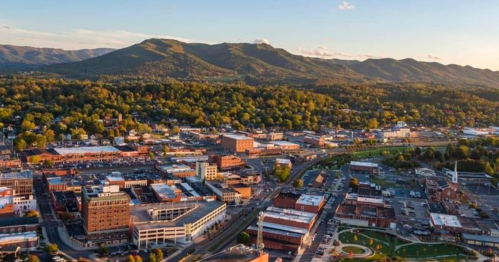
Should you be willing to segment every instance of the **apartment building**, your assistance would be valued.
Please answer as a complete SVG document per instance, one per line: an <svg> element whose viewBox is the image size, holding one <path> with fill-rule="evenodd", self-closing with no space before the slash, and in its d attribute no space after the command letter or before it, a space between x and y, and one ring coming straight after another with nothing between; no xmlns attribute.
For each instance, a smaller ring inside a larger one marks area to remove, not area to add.
<svg viewBox="0 0 499 262"><path fill-rule="evenodd" d="M212 165L206 162L196 162L196 176L197 176L202 180L213 180L217 179L218 169L217 165Z"/></svg>

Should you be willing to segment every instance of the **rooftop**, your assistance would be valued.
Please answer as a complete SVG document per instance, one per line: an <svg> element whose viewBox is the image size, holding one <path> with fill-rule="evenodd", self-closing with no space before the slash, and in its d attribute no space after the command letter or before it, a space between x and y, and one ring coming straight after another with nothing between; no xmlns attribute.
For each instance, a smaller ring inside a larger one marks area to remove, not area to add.
<svg viewBox="0 0 499 262"><path fill-rule="evenodd" d="M433 225L435 226L439 226L454 227L461 228L462 226L457 216L444 214L436 213L430 213L431 220Z"/></svg>
<svg viewBox="0 0 499 262"><path fill-rule="evenodd" d="M153 191L155 191L158 196L163 199L174 199L177 197L176 190L179 190L174 186L169 186L165 184L152 184L151 187Z"/></svg>
<svg viewBox="0 0 499 262"><path fill-rule="evenodd" d="M18 172L4 173L0 173L0 179L33 179L32 171L30 170L25 170L27 171Z"/></svg>
<svg viewBox="0 0 499 262"><path fill-rule="evenodd" d="M247 136L234 134L223 134L223 137L225 137L237 140L246 140L250 139L252 140L253 138Z"/></svg>
<svg viewBox="0 0 499 262"><path fill-rule="evenodd" d="M312 195L302 194L299 199L298 198L297 204L307 205L314 206L319 206L324 200L324 196Z"/></svg>
<svg viewBox="0 0 499 262"><path fill-rule="evenodd" d="M80 154L84 154L91 153L89 154L98 153L117 153L121 152L120 150L115 147L111 146L95 146L93 147L84 147L64 148L56 148L54 149L58 154L63 155Z"/></svg>
<svg viewBox="0 0 499 262"><path fill-rule="evenodd" d="M269 143L280 146L296 146L300 144L298 144L286 141L273 141Z"/></svg>
<svg viewBox="0 0 499 262"><path fill-rule="evenodd" d="M377 168L378 166L378 164L377 163L365 162L355 161L351 161L350 164L352 166L357 166L370 167Z"/></svg>
<svg viewBox="0 0 499 262"><path fill-rule="evenodd" d="M263 213L265 213L265 217L270 217L282 220L299 222L302 223L308 223L310 224L316 216L316 214L314 213L298 211L299 210L286 209L274 207L270 207Z"/></svg>
<svg viewBox="0 0 499 262"><path fill-rule="evenodd" d="M139 229L149 229L169 227L182 227L186 224L190 224L195 222L204 217L216 209L226 204L216 201L200 201L198 202L187 202L169 203L165 204L163 203L133 206L130 210L130 216L134 218L135 227ZM184 208L186 207L192 209L185 215L179 216L173 221L156 221L148 214L148 210L156 208L159 210L166 210Z"/></svg>
<svg viewBox="0 0 499 262"><path fill-rule="evenodd" d="M472 240L484 242L495 243L499 243L499 237L486 235L479 235L464 233L462 233L462 236L464 240Z"/></svg>

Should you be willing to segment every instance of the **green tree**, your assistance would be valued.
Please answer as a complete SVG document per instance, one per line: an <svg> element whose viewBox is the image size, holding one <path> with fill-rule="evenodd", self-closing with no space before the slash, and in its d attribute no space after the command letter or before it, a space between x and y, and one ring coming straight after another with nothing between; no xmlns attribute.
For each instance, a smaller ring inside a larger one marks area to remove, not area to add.
<svg viewBox="0 0 499 262"><path fill-rule="evenodd" d="M151 252L148 258L149 262L159 262L156 257L155 253L152 252L152 254Z"/></svg>
<svg viewBox="0 0 499 262"><path fill-rule="evenodd" d="M160 248L156 248L154 251L154 252L156 256L157 261L159 261L163 260L163 252Z"/></svg>
<svg viewBox="0 0 499 262"><path fill-rule="evenodd" d="M14 141L14 149L19 152L23 150L27 147L27 144L24 139L20 138L16 138Z"/></svg>
<svg viewBox="0 0 499 262"><path fill-rule="evenodd" d="M238 243L240 244L249 245L251 242L251 238L249 234L245 232L242 232L242 233L238 235L237 240Z"/></svg>
<svg viewBox="0 0 499 262"><path fill-rule="evenodd" d="M58 248L57 244L47 244L45 248L45 250L48 254L52 255L57 253L58 252Z"/></svg>
<svg viewBox="0 0 499 262"><path fill-rule="evenodd" d="M293 181L293 186L297 188L299 188L303 187L304 183L302 179L297 179Z"/></svg>
<svg viewBox="0 0 499 262"><path fill-rule="evenodd" d="M33 155L35 156L31 156L29 159L30 163L33 164L39 164L41 160L41 157L37 155Z"/></svg>
<svg viewBox="0 0 499 262"><path fill-rule="evenodd" d="M99 246L98 253L99 254L102 256L106 256L109 252L108 247L104 244L102 244Z"/></svg>

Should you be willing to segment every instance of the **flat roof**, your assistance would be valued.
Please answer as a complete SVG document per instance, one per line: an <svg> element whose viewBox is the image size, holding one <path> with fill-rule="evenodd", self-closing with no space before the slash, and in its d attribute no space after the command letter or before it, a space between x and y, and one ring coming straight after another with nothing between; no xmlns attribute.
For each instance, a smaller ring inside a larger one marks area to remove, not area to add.
<svg viewBox="0 0 499 262"><path fill-rule="evenodd" d="M431 220L434 226L441 226L454 227L461 228L462 226L457 216L453 215L444 214L436 213L430 213Z"/></svg>
<svg viewBox="0 0 499 262"><path fill-rule="evenodd" d="M484 242L491 243L499 243L499 237L492 236L486 235L479 235L464 233L462 233L463 238L466 240L471 240Z"/></svg>
<svg viewBox="0 0 499 262"><path fill-rule="evenodd" d="M304 235L308 233L308 231L307 229L290 226L274 223L264 221L263 224L263 228L266 229L272 229L286 232L293 233L297 234Z"/></svg>
<svg viewBox="0 0 499 262"><path fill-rule="evenodd" d="M291 164L291 160L290 159L286 159L278 158L276 159L276 163L283 164Z"/></svg>
<svg viewBox="0 0 499 262"><path fill-rule="evenodd" d="M351 161L350 163L351 167L352 165L355 166L372 167L376 167L377 169L378 165L377 163L365 162L355 161Z"/></svg>
<svg viewBox="0 0 499 262"><path fill-rule="evenodd" d="M381 198L377 198L363 197L359 197L358 196L357 201L366 203L379 204L383 204L383 199Z"/></svg>
<svg viewBox="0 0 499 262"><path fill-rule="evenodd" d="M18 172L4 173L0 173L0 179L32 179L33 177L32 171L30 170L25 170L27 171Z"/></svg>
<svg viewBox="0 0 499 262"><path fill-rule="evenodd" d="M314 213L304 212L296 211L298 212L290 212L289 209L274 210L270 209L272 210L267 209L264 213L265 213L265 217L275 218L276 219L288 221L293 221L301 223L306 223L310 224L313 220L315 218L315 214Z"/></svg>
<svg viewBox="0 0 499 262"><path fill-rule="evenodd" d="M28 231L30 232L26 232L11 234L0 234L0 244L6 244L10 242L21 242L32 241L38 239L37 233L34 231Z"/></svg>
<svg viewBox="0 0 499 262"><path fill-rule="evenodd" d="M119 175L110 175L106 176L106 179L110 181L111 182L123 181L125 180L121 175L117 176Z"/></svg>
<svg viewBox="0 0 499 262"><path fill-rule="evenodd" d="M159 197L163 198L172 199L176 198L177 194L176 196L175 190L178 189L174 186L169 186L165 184L152 184L151 187L159 196Z"/></svg>
<svg viewBox="0 0 499 262"><path fill-rule="evenodd" d="M245 140L249 139L253 140L253 138L247 136L234 134L223 134L223 137L226 137L237 140Z"/></svg>
<svg viewBox="0 0 499 262"><path fill-rule="evenodd" d="M151 229L169 227L182 227L186 224L190 224L196 222L218 208L226 204L218 201L199 201L197 202L161 203L142 205L137 205L130 208L130 216L134 218L133 222L135 227L140 230L144 230ZM173 221L155 221L148 215L147 211L154 208L158 208L160 210L181 208L184 207L192 208L190 211L183 215L178 217Z"/></svg>
<svg viewBox="0 0 499 262"><path fill-rule="evenodd" d="M297 199L297 204L307 205L314 206L319 206L324 200L324 196L302 194L298 200Z"/></svg>
<svg viewBox="0 0 499 262"><path fill-rule="evenodd" d="M80 154L93 153L117 153L121 152L120 150L113 146L95 146L91 147L84 147L64 148L55 148L54 150L60 155Z"/></svg>
<svg viewBox="0 0 499 262"><path fill-rule="evenodd" d="M174 164L170 165L160 165L158 168L162 171L169 173L181 172L193 170L192 168L186 165L180 164Z"/></svg>
<svg viewBox="0 0 499 262"><path fill-rule="evenodd" d="M281 235L286 236L290 236L296 238L300 238L304 235L303 234L291 232L280 230L278 229L266 228L264 226L263 231L264 232ZM258 227L254 226L249 226L248 229L256 231L258 231Z"/></svg>
<svg viewBox="0 0 499 262"><path fill-rule="evenodd" d="M299 146L299 144L294 143L286 141L271 141L270 143L275 145L286 146Z"/></svg>

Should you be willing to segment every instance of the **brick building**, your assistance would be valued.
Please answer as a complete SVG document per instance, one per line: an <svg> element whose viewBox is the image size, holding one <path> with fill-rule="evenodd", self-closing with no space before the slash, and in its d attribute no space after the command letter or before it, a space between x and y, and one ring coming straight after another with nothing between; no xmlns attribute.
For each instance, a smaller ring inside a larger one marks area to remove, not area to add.
<svg viewBox="0 0 499 262"><path fill-rule="evenodd" d="M240 158L236 156L230 155L224 155L226 156L221 155L217 155L216 158L217 165L220 170L225 171L225 170L238 169L242 168L245 166L245 162Z"/></svg>
<svg viewBox="0 0 499 262"><path fill-rule="evenodd" d="M228 134L224 134L222 137L221 144L224 149L228 150L233 152L242 153L246 151L246 149L250 149L254 147L254 139L250 137L240 135Z"/></svg>
<svg viewBox="0 0 499 262"><path fill-rule="evenodd" d="M28 196L33 194L33 179L32 170L20 172L4 173L0 173L0 187L5 187L10 188L14 190L14 196Z"/></svg>
<svg viewBox="0 0 499 262"><path fill-rule="evenodd" d="M96 245L103 243L108 245L113 244L123 244L128 242L128 237L130 214L130 196L124 192L120 192L118 186L114 185L112 186L103 186L91 188L82 188L82 212L83 225L87 237L87 241L91 242Z"/></svg>

